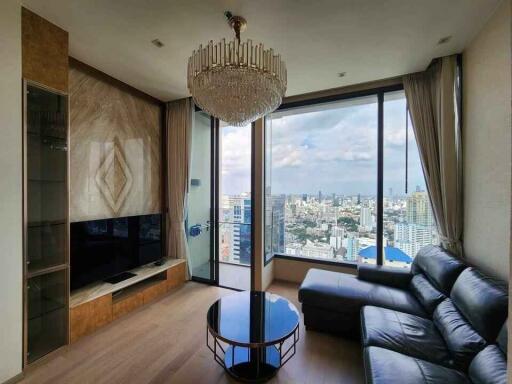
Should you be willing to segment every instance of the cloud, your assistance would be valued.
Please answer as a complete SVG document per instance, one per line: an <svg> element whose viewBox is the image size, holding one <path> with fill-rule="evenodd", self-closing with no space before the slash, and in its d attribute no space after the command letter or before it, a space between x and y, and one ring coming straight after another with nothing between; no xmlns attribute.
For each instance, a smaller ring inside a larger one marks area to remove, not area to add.
<svg viewBox="0 0 512 384"><path fill-rule="evenodd" d="M223 193L232 194L237 194L250 191L251 179L251 129L249 125L248 127L221 127L221 156L220 161L221 165L222 185L222 189Z"/></svg>
<svg viewBox="0 0 512 384"><path fill-rule="evenodd" d="M298 110L291 114L278 113L273 115L269 122L272 130L270 141L272 149L272 161L271 180L273 193L316 193L321 189L324 193L357 194L375 195L377 186L377 105L374 99L364 99L372 101L368 103L339 103L326 110L315 110L302 113ZM222 127L221 131L222 135L222 185L223 193L233 194L250 191L251 151L251 131L249 127ZM404 188L405 172L405 99L401 99L385 101L384 119L384 188L399 191ZM411 130L409 136L409 183L412 189L416 184L424 185L422 173L414 137Z"/></svg>

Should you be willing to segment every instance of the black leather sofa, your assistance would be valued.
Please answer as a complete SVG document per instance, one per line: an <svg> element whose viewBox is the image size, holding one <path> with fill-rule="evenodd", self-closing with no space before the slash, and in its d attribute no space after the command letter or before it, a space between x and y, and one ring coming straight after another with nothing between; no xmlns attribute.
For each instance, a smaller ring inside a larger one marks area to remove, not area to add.
<svg viewBox="0 0 512 384"><path fill-rule="evenodd" d="M299 300L302 304L306 329L361 337L365 366L366 382L375 384L394 383L475 383L482 384L507 383L506 356L508 295L506 284L482 274L478 269L468 266L439 247L429 246L422 249L415 258L410 271L393 268L364 265L359 266L357 275L311 269L299 289Z"/></svg>

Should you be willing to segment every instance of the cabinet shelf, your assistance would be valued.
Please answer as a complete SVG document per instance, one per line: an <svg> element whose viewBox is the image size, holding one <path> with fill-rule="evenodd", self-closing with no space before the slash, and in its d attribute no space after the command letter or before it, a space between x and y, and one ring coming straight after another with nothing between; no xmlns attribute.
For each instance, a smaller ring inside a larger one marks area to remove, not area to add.
<svg viewBox="0 0 512 384"><path fill-rule="evenodd" d="M28 181L30 182L47 183L66 183L66 180L61 180L43 179L39 179L29 178Z"/></svg>
<svg viewBox="0 0 512 384"><path fill-rule="evenodd" d="M50 273L68 269L68 264L54 264L56 265L51 265L37 268L37 266L29 269L27 273L27 278L32 278L38 276L44 275Z"/></svg>
<svg viewBox="0 0 512 384"><path fill-rule="evenodd" d="M66 305L61 303L56 302L52 302L50 303L51 300L47 300L50 301L45 305L50 305L52 306L48 308L41 312L34 315L28 317L28 321L34 320L40 318L46 317L52 314L53 312L61 310L66 309Z"/></svg>
<svg viewBox="0 0 512 384"><path fill-rule="evenodd" d="M43 134L36 132L30 132L30 131L26 133L31 137L35 138L39 138L46 139L61 141L66 141L66 139L67 138L54 135L49 135Z"/></svg>
<svg viewBox="0 0 512 384"><path fill-rule="evenodd" d="M63 225L67 224L67 222L63 220L58 220L54 221L40 221L30 222L27 224L29 228L41 227L50 226L54 226Z"/></svg>

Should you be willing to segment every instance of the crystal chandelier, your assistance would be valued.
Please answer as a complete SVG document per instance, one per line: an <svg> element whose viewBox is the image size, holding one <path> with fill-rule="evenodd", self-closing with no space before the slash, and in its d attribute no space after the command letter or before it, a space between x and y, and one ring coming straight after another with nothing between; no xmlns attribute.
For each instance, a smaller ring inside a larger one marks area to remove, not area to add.
<svg viewBox="0 0 512 384"><path fill-rule="evenodd" d="M238 126L244 126L273 111L279 106L285 93L287 85L287 74L285 64L281 59L280 55L276 55L272 49L264 49L263 44L254 44L250 39L245 42L240 42L240 32L244 31L247 24L245 19L239 16L234 16L229 12L225 12L229 24L235 33L235 40L226 43L225 38L215 44L211 41L204 48L201 44L198 50L194 51L188 62L188 87L196 104L207 113L231 125Z"/></svg>

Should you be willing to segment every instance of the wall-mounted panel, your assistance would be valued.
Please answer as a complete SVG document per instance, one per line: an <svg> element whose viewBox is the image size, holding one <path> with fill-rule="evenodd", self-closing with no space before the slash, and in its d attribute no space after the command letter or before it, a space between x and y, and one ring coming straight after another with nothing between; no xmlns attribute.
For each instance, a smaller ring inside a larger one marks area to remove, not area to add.
<svg viewBox="0 0 512 384"><path fill-rule="evenodd" d="M68 33L60 28L25 8L22 8L22 76L26 79L33 81L62 92L68 92Z"/></svg>
<svg viewBox="0 0 512 384"><path fill-rule="evenodd" d="M162 165L161 132L162 107L160 103L114 79L79 62L71 59L70 64L70 215L71 222L125 216L157 213L161 211L161 169Z"/></svg>

